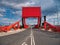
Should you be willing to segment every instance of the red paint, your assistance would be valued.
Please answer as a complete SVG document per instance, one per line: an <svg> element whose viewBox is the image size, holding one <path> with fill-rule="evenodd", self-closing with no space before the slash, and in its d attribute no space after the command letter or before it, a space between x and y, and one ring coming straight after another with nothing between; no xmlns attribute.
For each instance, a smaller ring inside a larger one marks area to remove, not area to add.
<svg viewBox="0 0 60 45"><path fill-rule="evenodd" d="M41 17L41 7L22 7L22 17Z"/></svg>
<svg viewBox="0 0 60 45"><path fill-rule="evenodd" d="M24 24L24 28L28 28L28 25L26 25L25 20L26 18L35 17L33 18L38 18L38 22L37 26L39 27L40 23L41 13L41 7L22 7L22 17L24 20L23 19Z"/></svg>
<svg viewBox="0 0 60 45"><path fill-rule="evenodd" d="M17 22L12 24L8 26L7 30L10 30L12 28L16 30L17 29L20 27L19 22L20 21ZM16 27L16 25L17 25L17 26Z"/></svg>
<svg viewBox="0 0 60 45"><path fill-rule="evenodd" d="M47 22L44 22L44 27L45 29L49 28L53 29L51 30L55 32L60 32L60 26L56 26L51 24ZM48 26L48 27L47 28L47 26Z"/></svg>
<svg viewBox="0 0 60 45"><path fill-rule="evenodd" d="M13 29L11 28L15 29L15 30L20 28L19 22L20 21L16 22L8 26L0 26L0 32L6 32L11 30L9 29ZM17 25L17 26L16 27L16 25Z"/></svg>
<svg viewBox="0 0 60 45"><path fill-rule="evenodd" d="M46 21L44 21L44 25L45 31L47 27L46 26Z"/></svg>

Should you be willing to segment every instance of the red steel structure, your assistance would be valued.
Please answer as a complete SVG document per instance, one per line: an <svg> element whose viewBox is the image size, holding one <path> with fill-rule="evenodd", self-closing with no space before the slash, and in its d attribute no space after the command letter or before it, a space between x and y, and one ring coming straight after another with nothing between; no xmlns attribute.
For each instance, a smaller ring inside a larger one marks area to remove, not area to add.
<svg viewBox="0 0 60 45"><path fill-rule="evenodd" d="M50 29L54 32L60 32L60 26L56 26L51 24L47 22L46 21L46 16L44 16L44 26L45 30L49 30Z"/></svg>
<svg viewBox="0 0 60 45"><path fill-rule="evenodd" d="M45 30L49 30L50 29L54 32L60 32L60 26L56 26L49 23L45 21L44 24L44 26Z"/></svg>
<svg viewBox="0 0 60 45"><path fill-rule="evenodd" d="M20 21L16 22L8 26L0 26L0 32L6 32L11 30L9 29L14 29L15 30L20 28L19 22Z"/></svg>
<svg viewBox="0 0 60 45"><path fill-rule="evenodd" d="M41 7L22 7L22 15L24 28L28 28L28 26L25 22L25 19L28 18L32 17L37 18L38 18L38 24L35 26L38 27L40 26L41 16Z"/></svg>

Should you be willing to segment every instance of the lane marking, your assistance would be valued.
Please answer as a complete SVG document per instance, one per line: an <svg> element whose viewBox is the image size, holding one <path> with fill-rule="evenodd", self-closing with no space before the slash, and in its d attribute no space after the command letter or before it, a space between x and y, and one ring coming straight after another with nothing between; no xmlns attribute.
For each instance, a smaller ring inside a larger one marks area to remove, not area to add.
<svg viewBox="0 0 60 45"><path fill-rule="evenodd" d="M25 43L27 42L23 42L22 45L29 45Z"/></svg>
<svg viewBox="0 0 60 45"><path fill-rule="evenodd" d="M24 42L20 45L28 45L26 42L30 36L31 35L27 36L27 38L21 42Z"/></svg>
<svg viewBox="0 0 60 45"><path fill-rule="evenodd" d="M35 45L35 42L32 30L32 27L31 29L31 45Z"/></svg>
<svg viewBox="0 0 60 45"><path fill-rule="evenodd" d="M35 45L34 35L33 37L33 41L34 45Z"/></svg>
<svg viewBox="0 0 60 45"><path fill-rule="evenodd" d="M31 30L31 34L23 41L22 45L30 45L26 43L28 42L26 42L30 36L31 40L31 45L35 45L35 42L33 32L32 27Z"/></svg>
<svg viewBox="0 0 60 45"><path fill-rule="evenodd" d="M31 34L31 45L33 45L33 41L32 36Z"/></svg>

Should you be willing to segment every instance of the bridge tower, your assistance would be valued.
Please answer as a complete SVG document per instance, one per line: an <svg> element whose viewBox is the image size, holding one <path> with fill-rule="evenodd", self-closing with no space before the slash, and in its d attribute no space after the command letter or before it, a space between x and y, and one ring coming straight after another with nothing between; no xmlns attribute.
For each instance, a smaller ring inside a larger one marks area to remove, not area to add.
<svg viewBox="0 0 60 45"><path fill-rule="evenodd" d="M22 7L22 24L24 28L28 28L28 25L26 25L26 21L25 20L26 18L30 18L33 17L38 19L38 24L34 26L38 28L39 26L40 28L41 22L41 7Z"/></svg>

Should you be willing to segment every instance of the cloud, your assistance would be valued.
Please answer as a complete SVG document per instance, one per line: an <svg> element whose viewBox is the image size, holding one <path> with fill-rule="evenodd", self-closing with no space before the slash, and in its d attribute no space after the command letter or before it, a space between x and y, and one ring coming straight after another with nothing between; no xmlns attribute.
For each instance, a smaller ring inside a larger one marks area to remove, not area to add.
<svg viewBox="0 0 60 45"><path fill-rule="evenodd" d="M1 24L8 25L14 23L20 20L18 19L14 19L4 18L0 18L0 24L3 25Z"/></svg>
<svg viewBox="0 0 60 45"><path fill-rule="evenodd" d="M44 15L48 16L46 15L52 15L56 13L56 15L59 11L60 13L60 8L58 7L56 7L56 4L55 6L48 8L42 11L44 17Z"/></svg>
<svg viewBox="0 0 60 45"><path fill-rule="evenodd" d="M5 12L6 10L4 8L0 8L0 12Z"/></svg>
<svg viewBox="0 0 60 45"><path fill-rule="evenodd" d="M57 14L57 10L56 10L56 3L57 3L59 9L58 9L59 11L58 12L60 12L60 0L0 0L0 7L3 7L4 9L0 9L0 13L5 12L6 10L5 10L5 7L6 9L9 9L11 10L14 9L14 11L11 11L13 14L11 14L11 17L13 17L14 19L10 19L9 18L8 19L6 18L4 19L2 18L4 23L4 20L6 20L7 22L13 22L16 21L15 18L19 18L18 16L21 15L21 12L22 11L21 8L22 6L41 6L42 9L43 17L45 14L47 17L49 17L48 19L55 17L54 18L57 18L56 15ZM15 9L19 9L19 11L15 10ZM4 16L1 13L0 16ZM14 17L12 16L14 14L15 16ZM4 13L4 15L6 14ZM50 16L52 16L50 17ZM14 20L12 21L12 20ZM10 13L9 13L10 14ZM8 14L7 14L8 15ZM55 16L54 15L55 15ZM8 16L9 17L9 16ZM2 21L2 20L1 21Z"/></svg>
<svg viewBox="0 0 60 45"><path fill-rule="evenodd" d="M8 18L4 18L1 20L10 20Z"/></svg>
<svg viewBox="0 0 60 45"><path fill-rule="evenodd" d="M54 25L55 23L55 25L60 25L60 21L59 22L60 18L60 13L59 11L57 16L57 13L55 13L52 15L48 15L47 18L47 22L48 22ZM58 24L58 23L59 23L59 24Z"/></svg>
<svg viewBox="0 0 60 45"><path fill-rule="evenodd" d="M16 4L14 7L18 8L26 6L31 6L35 4L34 2L25 2L27 3Z"/></svg>
<svg viewBox="0 0 60 45"><path fill-rule="evenodd" d="M2 13L1 15L0 13L0 17L3 17Z"/></svg>
<svg viewBox="0 0 60 45"><path fill-rule="evenodd" d="M22 15L22 11L16 11L11 13L18 15Z"/></svg>
<svg viewBox="0 0 60 45"><path fill-rule="evenodd" d="M0 17L6 16L5 15L4 13L7 11L5 9L0 7Z"/></svg>
<svg viewBox="0 0 60 45"><path fill-rule="evenodd" d="M12 1L5 0L4 2L4 0L0 3L2 4L10 6L14 8L18 8L18 9L22 7L23 6L31 6L35 4L34 2L30 2L29 0L24 0L20 1L22 0L18 1L20 0L16 1L14 1L10 0Z"/></svg>
<svg viewBox="0 0 60 45"><path fill-rule="evenodd" d="M5 2L6 1L10 2L11 3L24 3L30 1L28 0L1 0Z"/></svg>
<svg viewBox="0 0 60 45"><path fill-rule="evenodd" d="M60 3L60 0L54 0L55 3Z"/></svg>
<svg viewBox="0 0 60 45"><path fill-rule="evenodd" d="M53 6L54 6L54 1L52 0L45 0L43 1L44 0L40 1L40 4L42 8L42 10L47 9Z"/></svg>
<svg viewBox="0 0 60 45"><path fill-rule="evenodd" d="M38 21L38 19L36 18L27 18L26 20L26 24L29 25L36 25Z"/></svg>
<svg viewBox="0 0 60 45"><path fill-rule="evenodd" d="M57 18L57 15L59 19L60 17L60 12L57 13L59 14L55 13L53 15L49 15L48 14L47 19Z"/></svg>

